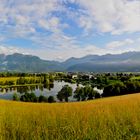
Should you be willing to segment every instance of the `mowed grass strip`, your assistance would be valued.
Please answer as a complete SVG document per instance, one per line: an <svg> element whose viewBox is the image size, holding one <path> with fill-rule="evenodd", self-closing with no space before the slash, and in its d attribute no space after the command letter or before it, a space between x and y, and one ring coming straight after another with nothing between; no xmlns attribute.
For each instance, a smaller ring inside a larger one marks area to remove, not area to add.
<svg viewBox="0 0 140 140"><path fill-rule="evenodd" d="M6 101L0 100L0 139L3 140L64 140L122 140L132 139L135 140L140 139L140 94L132 94L134 95L129 95L107 98L85 102L63 103L57 103L51 104L43 103L37 104L39 103L25 103L10 101Z"/></svg>

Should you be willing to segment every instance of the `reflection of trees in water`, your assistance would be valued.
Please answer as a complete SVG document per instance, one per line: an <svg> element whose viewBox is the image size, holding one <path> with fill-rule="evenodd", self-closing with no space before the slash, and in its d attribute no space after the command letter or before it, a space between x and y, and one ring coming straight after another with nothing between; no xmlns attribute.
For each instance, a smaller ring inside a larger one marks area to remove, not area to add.
<svg viewBox="0 0 140 140"><path fill-rule="evenodd" d="M44 87L43 89L43 85L39 85L39 90L42 91L43 91Z"/></svg>
<svg viewBox="0 0 140 140"><path fill-rule="evenodd" d="M14 90L11 88L9 88L10 92L12 92Z"/></svg>
<svg viewBox="0 0 140 140"><path fill-rule="evenodd" d="M25 86L26 87L17 87L17 92L18 92L22 94L23 93L25 93L29 91L29 88Z"/></svg>
<svg viewBox="0 0 140 140"><path fill-rule="evenodd" d="M50 89L53 89L54 87L54 83L50 84Z"/></svg>
<svg viewBox="0 0 140 140"><path fill-rule="evenodd" d="M13 91L17 91L17 88L15 87L12 88Z"/></svg>
<svg viewBox="0 0 140 140"><path fill-rule="evenodd" d="M45 84L44 83L43 88L50 90L53 88L54 88L54 83L50 83L52 84Z"/></svg>
<svg viewBox="0 0 140 140"><path fill-rule="evenodd" d="M1 93L16 92L20 93L21 94L25 93L34 92L36 90L44 91L42 90L46 89L50 90L54 88L54 83L53 82L51 83L48 84L48 83L42 85L38 85L26 86L10 87L11 88L1 88L0 91Z"/></svg>
<svg viewBox="0 0 140 140"><path fill-rule="evenodd" d="M10 90L7 88L0 88L0 92L4 94L8 92Z"/></svg>
<svg viewBox="0 0 140 140"><path fill-rule="evenodd" d="M36 85L36 89L39 89L39 87L40 86Z"/></svg>
<svg viewBox="0 0 140 140"><path fill-rule="evenodd" d="M9 89L7 88L5 90L7 93Z"/></svg>
<svg viewBox="0 0 140 140"><path fill-rule="evenodd" d="M30 91L32 91L32 92L36 90L36 86L30 86L29 89L30 87Z"/></svg>
<svg viewBox="0 0 140 140"><path fill-rule="evenodd" d="M3 93L4 91L3 87L2 89L1 87L0 92Z"/></svg>
<svg viewBox="0 0 140 140"><path fill-rule="evenodd" d="M36 90L37 88L38 90L38 86L22 86L24 87L21 86L19 87L15 87L15 90L17 90L17 92L22 93L20 94L25 93L32 92Z"/></svg>
<svg viewBox="0 0 140 140"><path fill-rule="evenodd" d="M25 87L17 87L17 92L22 93L20 94L25 93L26 93L30 91L30 88L27 86L23 86Z"/></svg>

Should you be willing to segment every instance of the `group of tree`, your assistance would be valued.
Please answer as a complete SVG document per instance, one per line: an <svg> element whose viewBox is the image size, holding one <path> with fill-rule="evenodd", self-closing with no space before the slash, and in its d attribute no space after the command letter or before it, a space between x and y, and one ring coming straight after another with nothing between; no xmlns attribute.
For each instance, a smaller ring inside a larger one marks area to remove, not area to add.
<svg viewBox="0 0 140 140"><path fill-rule="evenodd" d="M73 95L74 98L78 100L76 101L82 101L96 99L101 97L118 96L120 95L131 94L135 93L140 92L140 82L138 81L128 81L124 82L118 82L110 84L104 87L103 94L101 95L96 91L94 89L91 85L88 85L83 87L77 86L77 87L74 92L74 96L72 93L73 93L72 87L71 87L68 85L63 86L61 90L58 92L57 96L58 100L62 102L63 101L67 102L69 101L69 97ZM13 100L19 100L25 102L47 102L52 103L50 102L55 102L54 97L52 96L48 97L41 95L38 97L33 93L26 93L21 96L20 97L16 94L13 95Z"/></svg>
<svg viewBox="0 0 140 140"><path fill-rule="evenodd" d="M43 83L41 80L41 78L33 78L35 77L30 78L20 77L20 78L16 80L16 85L20 85L29 84L38 84Z"/></svg>
<svg viewBox="0 0 140 140"><path fill-rule="evenodd" d="M47 75L49 74L43 74L39 77L40 76L36 77L27 78L25 77L21 77L18 79L17 79L16 83L17 85L26 84L38 84L36 83L43 84L50 84L51 82L51 85L54 81L54 78L52 74Z"/></svg>
<svg viewBox="0 0 140 140"><path fill-rule="evenodd" d="M26 93L23 95L19 97L18 94L14 93L13 96L13 100L15 101L30 102L37 102L35 103L39 102L38 103L44 102L45 104L45 102L49 103L53 103L56 102L53 96L49 96L48 98L45 96L41 95L38 97L33 93Z"/></svg>
<svg viewBox="0 0 140 140"><path fill-rule="evenodd" d="M77 101L82 101L95 99L96 98L100 98L100 94L96 91L89 85L84 87L77 86L76 90L74 91L74 95L73 97L77 99ZM64 99L67 103L68 102L68 98L71 96L72 96L72 88L68 85L64 85L66 86L63 86L61 90L58 92L57 96L58 100L63 101Z"/></svg>
<svg viewBox="0 0 140 140"><path fill-rule="evenodd" d="M68 85L64 85L66 86L63 86L61 90L58 92L57 97L60 101L66 100L64 101L68 102L68 97L72 96L72 91L73 91L71 87Z"/></svg>
<svg viewBox="0 0 140 140"><path fill-rule="evenodd" d="M88 85L84 87L81 87L77 86L76 90L74 92L74 98L76 98L78 102L79 101L92 100L93 99L100 98L100 94L96 91L89 85Z"/></svg>
<svg viewBox="0 0 140 140"><path fill-rule="evenodd" d="M138 81L127 81L125 82L117 82L106 86L103 91L102 97L116 96L128 94L131 94L140 92L140 82Z"/></svg>
<svg viewBox="0 0 140 140"><path fill-rule="evenodd" d="M32 84L44 84L46 85L53 84L53 83L55 79L55 73L17 73L4 72L0 73L0 78L5 77L5 78L8 77L12 77L8 79L4 79L0 81L0 85L3 86L21 85Z"/></svg>
<svg viewBox="0 0 140 140"><path fill-rule="evenodd" d="M51 72L53 73L29 73L15 72L0 72L0 77L40 77L46 75L55 75L55 73Z"/></svg>

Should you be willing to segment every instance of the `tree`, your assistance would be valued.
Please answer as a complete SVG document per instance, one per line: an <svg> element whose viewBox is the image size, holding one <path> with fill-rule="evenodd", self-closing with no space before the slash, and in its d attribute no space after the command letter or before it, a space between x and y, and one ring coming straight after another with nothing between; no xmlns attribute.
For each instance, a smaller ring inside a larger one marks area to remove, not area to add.
<svg viewBox="0 0 140 140"><path fill-rule="evenodd" d="M126 86L123 84L125 83L119 82L115 83L109 85L105 87L102 95L103 97L116 96L125 94Z"/></svg>
<svg viewBox="0 0 140 140"><path fill-rule="evenodd" d="M37 98L35 94L33 93L26 93L20 97L20 100L26 102L37 102Z"/></svg>
<svg viewBox="0 0 140 140"><path fill-rule="evenodd" d="M54 78L52 74L50 74L49 77L49 81L53 83L54 82Z"/></svg>
<svg viewBox="0 0 140 140"><path fill-rule="evenodd" d="M88 100L86 99L91 100L94 98L100 98L100 94L96 91L94 90L92 86L88 85L84 87L80 87L78 86L74 92L74 98L78 99L76 100L78 101L82 100L83 101Z"/></svg>
<svg viewBox="0 0 140 140"><path fill-rule="evenodd" d="M62 102L64 97L63 96L62 91L59 91L57 95L58 100Z"/></svg>
<svg viewBox="0 0 140 140"><path fill-rule="evenodd" d="M58 92L57 97L60 101L63 101L64 98L67 103L68 101L68 97L72 96L72 88L68 85L64 85L66 86L63 86L61 90Z"/></svg>
<svg viewBox="0 0 140 140"><path fill-rule="evenodd" d="M48 103L54 103L55 101L53 96L49 96L48 99Z"/></svg>
<svg viewBox="0 0 140 140"><path fill-rule="evenodd" d="M101 98L100 92L99 94L96 90L95 97L95 99Z"/></svg>
<svg viewBox="0 0 140 140"><path fill-rule="evenodd" d="M38 102L47 102L48 101L47 97L43 96L44 95L40 95L38 99Z"/></svg>
<svg viewBox="0 0 140 140"><path fill-rule="evenodd" d="M34 93L30 93L30 101L33 102L37 102L37 98L35 94Z"/></svg>
<svg viewBox="0 0 140 140"><path fill-rule="evenodd" d="M88 100L92 100L94 96L94 92L95 93L92 87L88 85L89 86L85 86L84 89L85 94L84 92L85 98L88 98Z"/></svg>
<svg viewBox="0 0 140 140"><path fill-rule="evenodd" d="M76 89L74 92L74 98L78 99L76 100L79 101L81 100L81 89L78 85Z"/></svg>
<svg viewBox="0 0 140 140"><path fill-rule="evenodd" d="M125 84L127 88L127 92L129 93L133 93L140 92L140 85L139 81L129 81L125 83Z"/></svg>
<svg viewBox="0 0 140 140"><path fill-rule="evenodd" d="M15 92L13 95L13 100L15 101L19 101L19 97Z"/></svg>

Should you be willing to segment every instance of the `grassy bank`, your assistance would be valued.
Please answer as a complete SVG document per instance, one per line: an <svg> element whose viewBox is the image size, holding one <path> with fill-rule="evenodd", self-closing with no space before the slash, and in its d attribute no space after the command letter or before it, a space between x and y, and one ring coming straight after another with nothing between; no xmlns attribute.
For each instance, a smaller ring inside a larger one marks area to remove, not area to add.
<svg viewBox="0 0 140 140"><path fill-rule="evenodd" d="M25 103L9 101L5 101L1 100L0 103L0 139L5 140L18 140L16 139L25 140L23 139L32 140L56 140L54 139L62 140L66 139L67 140L92 140L97 139L102 140L123 139L127 140L128 139L140 139L140 94L132 94L134 95L129 95L117 97L107 98L92 101L75 103L65 103L43 104Z"/></svg>

